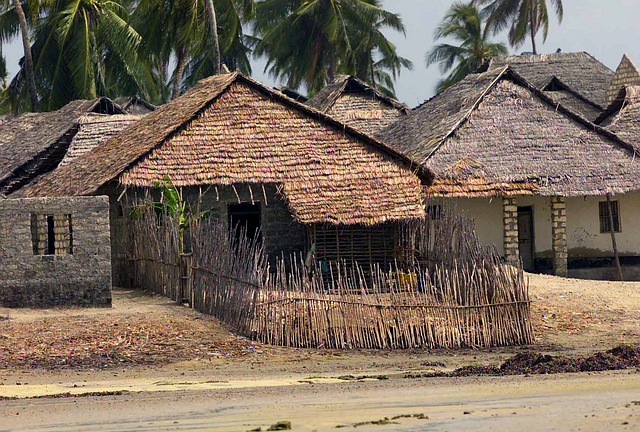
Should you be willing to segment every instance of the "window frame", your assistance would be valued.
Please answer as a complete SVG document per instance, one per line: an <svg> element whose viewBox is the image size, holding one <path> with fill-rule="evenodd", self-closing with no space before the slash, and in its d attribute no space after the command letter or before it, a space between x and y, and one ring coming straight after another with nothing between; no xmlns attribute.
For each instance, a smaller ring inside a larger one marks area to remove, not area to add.
<svg viewBox="0 0 640 432"><path fill-rule="evenodd" d="M612 232L611 228L613 228L613 233L621 233L622 231L620 212L620 206L618 200L610 200L613 220L613 227L610 228L609 207L609 201L599 201L599 210L600 232L602 234L607 234Z"/></svg>

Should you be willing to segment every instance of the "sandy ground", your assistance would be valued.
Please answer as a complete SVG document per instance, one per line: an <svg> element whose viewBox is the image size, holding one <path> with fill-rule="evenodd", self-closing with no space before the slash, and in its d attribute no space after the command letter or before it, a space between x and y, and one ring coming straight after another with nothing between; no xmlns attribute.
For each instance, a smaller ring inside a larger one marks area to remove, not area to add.
<svg viewBox="0 0 640 432"><path fill-rule="evenodd" d="M591 403L572 406L569 401L563 402L576 416L589 415L583 407L591 407L604 422L574 423L575 427L555 429L609 430L611 425L639 428L640 373L568 374L563 377L521 377L438 379L406 379L405 375L436 370L449 370L468 364L497 364L521 351L573 355L602 351L622 343L640 344L640 283L585 281L529 274L536 344L532 346L476 350L351 351L292 349L260 345L232 334L218 321L158 297L127 290L115 290L112 309L0 310L0 397L28 397L48 395L125 392L114 396L0 400L0 420L0 430L144 430L212 430L212 415L221 430L247 430L277 418L276 413L296 419L298 425L310 425L298 430L322 430L337 427L339 418L348 425L403 414L416 414L423 405L442 422L429 426L434 430L458 429L470 421L471 416L458 413L461 405L487 403L483 424L500 418L502 431L519 425L506 414L514 407L498 408L521 386L532 389L521 401L539 414L562 419L562 411L543 401L547 398L578 400L583 397ZM470 385L467 402L459 398L440 405L436 398L462 385ZM402 417L401 425L374 425L382 430L423 430L419 419ZM389 410L367 409L357 403L376 399ZM416 389L435 385L443 387L437 394L410 393ZM629 421L607 409L607 400L615 401L609 408L627 412ZM496 390L486 395L472 386L476 382ZM323 408L337 412L335 418L321 420ZM206 395L217 408L193 402ZM281 410L265 408L281 401L290 409ZM111 415L122 419L121 423L99 419ZM296 405L294 395L306 401L303 407ZM554 394L547 394L547 386L555 386ZM613 382L618 393L608 394ZM175 406L173 415L167 414L168 406ZM455 416L450 411L450 406L457 406ZM149 428L142 427L142 421L150 422ZM155 405L156 411L141 408ZM219 408L229 414L215 414ZM354 381L349 376L368 379ZM451 415L455 422L443 421ZM62 414L52 417L51 410ZM241 421L254 417L254 422ZM364 431L373 426L362 425Z"/></svg>

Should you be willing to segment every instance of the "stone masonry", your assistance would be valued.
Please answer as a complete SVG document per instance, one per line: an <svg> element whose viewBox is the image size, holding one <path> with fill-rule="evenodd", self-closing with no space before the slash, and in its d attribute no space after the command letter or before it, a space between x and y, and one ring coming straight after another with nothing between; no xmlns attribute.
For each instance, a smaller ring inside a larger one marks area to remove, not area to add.
<svg viewBox="0 0 640 432"><path fill-rule="evenodd" d="M510 264L520 266L519 251L518 217L517 203L516 198L511 197L507 198L506 197L502 199L503 209L503 223L504 253L505 261Z"/></svg>
<svg viewBox="0 0 640 432"><path fill-rule="evenodd" d="M299 223L295 220L282 196L278 193L276 184L237 184L233 186L222 186L184 187L182 196L194 209L201 200L201 210L208 213L208 217L217 219L228 228L228 208L229 204L250 203L260 204L261 212L261 234L265 252L273 265L279 257L294 254L303 254L307 252L307 227ZM127 262L128 250L128 235L126 227L126 215L119 214L117 198L121 195L121 191L114 189L108 191L104 188L103 192L108 193L111 200L112 246L113 260L113 279L116 286L131 287L130 267ZM159 189L149 190L131 188L127 189L127 199L121 199L122 203L142 199L149 193L154 201L160 201Z"/></svg>
<svg viewBox="0 0 640 432"><path fill-rule="evenodd" d="M553 260L553 273L558 276L566 277L568 273L568 259L567 230L566 225L567 221L565 197L551 197L550 201L551 205L552 238Z"/></svg>
<svg viewBox="0 0 640 432"><path fill-rule="evenodd" d="M107 197L67 197L58 198L0 199L0 298L0 307L45 307L74 305L79 306L111 306L111 254Z"/></svg>
<svg viewBox="0 0 640 432"><path fill-rule="evenodd" d="M640 84L640 71L625 53L612 79L607 95L609 103L613 102L622 88L622 87L632 85L636 86Z"/></svg>

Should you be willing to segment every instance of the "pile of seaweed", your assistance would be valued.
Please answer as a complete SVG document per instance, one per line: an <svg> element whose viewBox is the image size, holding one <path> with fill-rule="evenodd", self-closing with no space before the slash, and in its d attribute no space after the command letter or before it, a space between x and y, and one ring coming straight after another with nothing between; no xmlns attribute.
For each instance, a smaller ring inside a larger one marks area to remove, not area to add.
<svg viewBox="0 0 640 432"><path fill-rule="evenodd" d="M520 353L507 360L499 366L483 365L464 366L449 373L437 372L422 376L437 376L456 377L478 375L500 376L511 375L538 374L550 374L574 372L588 372L612 370L620 370L640 366L640 349L630 345L620 345L609 350L582 357L570 357L537 353Z"/></svg>

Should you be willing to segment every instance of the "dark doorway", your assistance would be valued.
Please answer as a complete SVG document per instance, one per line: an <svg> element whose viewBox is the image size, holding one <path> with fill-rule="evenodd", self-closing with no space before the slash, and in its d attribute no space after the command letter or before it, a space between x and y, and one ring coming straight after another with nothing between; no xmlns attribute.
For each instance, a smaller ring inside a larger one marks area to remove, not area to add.
<svg viewBox="0 0 640 432"><path fill-rule="evenodd" d="M246 233L247 238L261 240L261 208L259 203L243 203L239 204L229 204L228 209L228 217L229 229L234 231L237 239L242 233Z"/></svg>
<svg viewBox="0 0 640 432"><path fill-rule="evenodd" d="M524 207L518 207L518 227L519 249L519 253L524 271L535 271L534 256L534 230L533 207L529 206Z"/></svg>

